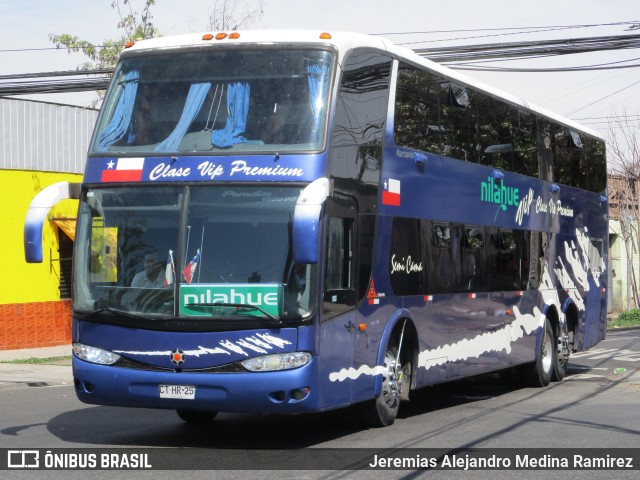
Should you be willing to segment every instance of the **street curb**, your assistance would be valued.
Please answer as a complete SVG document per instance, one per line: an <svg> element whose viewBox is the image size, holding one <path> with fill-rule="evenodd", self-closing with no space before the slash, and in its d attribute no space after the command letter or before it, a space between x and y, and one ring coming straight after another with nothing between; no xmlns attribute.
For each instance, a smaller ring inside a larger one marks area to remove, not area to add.
<svg viewBox="0 0 640 480"><path fill-rule="evenodd" d="M61 357L72 356L72 346L70 345L62 345L51 347L33 348L14 350L0 350L0 362L10 362L18 360L24 360L32 358L40 358Z"/></svg>
<svg viewBox="0 0 640 480"><path fill-rule="evenodd" d="M606 332L609 333L613 332L622 331L636 330L640 329L640 326L630 326L626 327L619 327L607 328Z"/></svg>

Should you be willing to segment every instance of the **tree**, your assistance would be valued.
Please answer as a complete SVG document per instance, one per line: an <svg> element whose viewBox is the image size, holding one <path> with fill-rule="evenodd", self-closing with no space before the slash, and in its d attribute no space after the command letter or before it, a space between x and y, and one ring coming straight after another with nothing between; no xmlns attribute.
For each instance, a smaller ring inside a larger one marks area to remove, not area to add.
<svg viewBox="0 0 640 480"><path fill-rule="evenodd" d="M640 294L638 287L637 275L633 260L634 256L639 251L640 233L640 136L637 126L637 116L630 116L624 113L612 116L609 122L609 156L612 174L609 179L610 214L612 218L619 221L621 234L626 250L627 268L631 273L632 296L636 307L640 306Z"/></svg>
<svg viewBox="0 0 640 480"><path fill-rule="evenodd" d="M258 1L256 7L252 9L248 6L246 2L240 2L240 0L214 0L213 9L209 14L209 30L213 31L236 30L242 27L253 25L259 22L263 14L263 4L262 0Z"/></svg>
<svg viewBox="0 0 640 480"><path fill-rule="evenodd" d="M152 21L151 9L155 4L155 0L145 0L141 12L135 11L132 0L113 0L111 7L117 11L120 20L116 27L121 31L119 39L106 39L98 45L70 34L50 34L49 38L57 48L65 48L70 52L83 52L90 60L78 66L78 70L113 69L125 44L130 41L135 41L155 37L159 35L158 31Z"/></svg>

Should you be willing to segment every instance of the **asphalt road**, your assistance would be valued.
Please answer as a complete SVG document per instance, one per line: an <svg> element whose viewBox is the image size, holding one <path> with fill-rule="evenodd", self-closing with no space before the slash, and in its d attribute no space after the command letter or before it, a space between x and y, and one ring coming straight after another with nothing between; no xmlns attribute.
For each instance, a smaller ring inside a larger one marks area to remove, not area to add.
<svg viewBox="0 0 640 480"><path fill-rule="evenodd" d="M183 423L174 412L89 406L77 401L71 384L69 367L1 365L0 374L0 449L90 449L101 452L111 448L123 448L130 452L143 452L148 448L176 447L182 450L163 450L164 460L181 466L189 465L189 470L141 472L107 471L10 471L0 473L5 478L177 478L187 474L187 478L345 478L485 478L488 474L476 471L410 470L373 471L359 470L333 470L342 452L360 449L389 452L402 448L413 454L423 451L425 456L434 449L454 450L472 448L490 449L573 448L625 447L637 449L640 444L640 330L613 332L593 350L572 356L569 375L563 381L542 389L506 387L496 374L424 389L414 394L410 403L404 404L395 425L382 429L364 429L352 420L358 408L305 416L266 416L221 414L210 424L193 427ZM499 470L490 472L491 478L561 478L565 480L603 477L604 471ZM224 471L208 472L197 469L209 463L225 458ZM639 478L639 464L634 471L615 470L610 478ZM299 459L309 459L309 449L314 449L315 471L300 467ZM22 372L11 379L9 368ZM264 468L246 472L246 468ZM28 381L18 381L28 375Z"/></svg>

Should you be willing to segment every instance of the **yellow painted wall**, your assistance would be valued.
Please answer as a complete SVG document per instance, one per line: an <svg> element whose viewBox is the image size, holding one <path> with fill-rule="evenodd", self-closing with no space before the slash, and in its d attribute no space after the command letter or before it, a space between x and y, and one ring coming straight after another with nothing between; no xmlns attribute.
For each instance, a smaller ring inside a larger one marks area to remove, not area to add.
<svg viewBox="0 0 640 480"><path fill-rule="evenodd" d="M45 221L43 232L43 264L29 264L25 262L23 235L24 223L29 204L38 192L50 185L61 181L80 182L83 175L61 173L9 170L0 170L0 230L2 234L0 238L0 305L5 304L52 301L60 299L59 290L59 262L50 260L59 258L57 229L51 221ZM50 210L48 217L77 217L77 200L64 200Z"/></svg>

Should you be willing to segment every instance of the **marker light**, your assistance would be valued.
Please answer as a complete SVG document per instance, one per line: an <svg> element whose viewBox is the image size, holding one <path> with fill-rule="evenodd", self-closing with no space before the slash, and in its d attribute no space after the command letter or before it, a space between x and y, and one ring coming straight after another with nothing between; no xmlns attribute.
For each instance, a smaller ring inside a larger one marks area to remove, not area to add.
<svg viewBox="0 0 640 480"><path fill-rule="evenodd" d="M236 32L234 32L229 35L229 39L236 39L240 38L240 33Z"/></svg>
<svg viewBox="0 0 640 480"><path fill-rule="evenodd" d="M327 40L332 39L332 35L330 33L324 32L320 34L319 38L321 39L325 39Z"/></svg>
<svg viewBox="0 0 640 480"><path fill-rule="evenodd" d="M228 34L226 33L221 32L216 34L215 37L216 40L222 40L226 38L227 38Z"/></svg>
<svg viewBox="0 0 640 480"><path fill-rule="evenodd" d="M111 365L117 362L121 357L115 353L95 347L90 346L79 343L74 343L72 349L75 356L82 360L92 363L104 365Z"/></svg>
<svg viewBox="0 0 640 480"><path fill-rule="evenodd" d="M124 48L129 48L135 45L135 42L133 41L129 41L125 43Z"/></svg>
<svg viewBox="0 0 640 480"><path fill-rule="evenodd" d="M213 39L214 38L213 34L209 33L207 33L203 35L202 38L203 41L208 41Z"/></svg>
<svg viewBox="0 0 640 480"><path fill-rule="evenodd" d="M240 363L248 370L254 372L261 372L285 370L297 368L301 367L307 364L311 361L311 354L307 352L293 352L289 353L261 356L246 360Z"/></svg>

